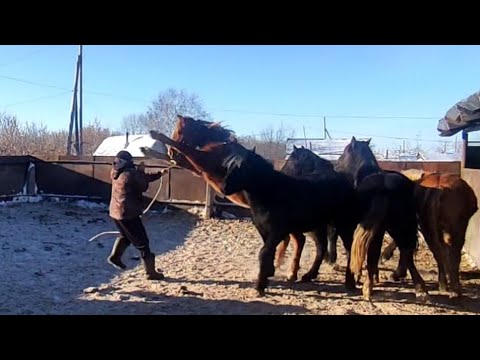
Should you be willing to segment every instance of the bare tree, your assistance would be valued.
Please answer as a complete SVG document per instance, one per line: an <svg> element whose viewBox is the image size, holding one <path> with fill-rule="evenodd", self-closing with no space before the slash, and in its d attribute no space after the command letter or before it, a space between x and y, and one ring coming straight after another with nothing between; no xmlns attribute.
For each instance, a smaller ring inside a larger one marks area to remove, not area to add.
<svg viewBox="0 0 480 360"><path fill-rule="evenodd" d="M147 112L145 127L150 130L155 130L170 134L177 119L178 114L192 117L196 119L211 120L211 116L203 107L203 105L199 97L195 94L188 93L184 90L178 90L170 88L159 94L158 98L152 103Z"/></svg>
<svg viewBox="0 0 480 360"><path fill-rule="evenodd" d="M149 132L147 127L148 119L147 115L143 114L129 114L122 119L121 128L122 132L127 132L133 135L138 135Z"/></svg>
<svg viewBox="0 0 480 360"><path fill-rule="evenodd" d="M20 155L52 156L65 155L67 139L68 134L66 130L54 131L49 131L45 125L32 123L21 124L15 116L6 114L0 114L0 155L5 155L7 156ZM114 134L109 129L102 127L99 120L95 119L93 122L84 127L84 150L86 155L91 154L105 138Z"/></svg>

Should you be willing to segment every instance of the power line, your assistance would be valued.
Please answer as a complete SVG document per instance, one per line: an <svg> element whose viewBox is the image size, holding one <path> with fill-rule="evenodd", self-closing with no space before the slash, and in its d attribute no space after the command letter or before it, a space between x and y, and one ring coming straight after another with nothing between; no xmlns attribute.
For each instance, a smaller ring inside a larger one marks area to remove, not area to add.
<svg viewBox="0 0 480 360"><path fill-rule="evenodd" d="M70 91L70 89L63 87L46 83L27 80L10 76L0 75L0 78L8 79L9 80L24 83L41 87L53 88ZM139 98L136 98L122 95L118 95L101 92L83 89L84 93L89 93L93 95L105 96L108 97L117 98L125 100L138 101L146 103L150 103L151 101Z"/></svg>
<svg viewBox="0 0 480 360"><path fill-rule="evenodd" d="M16 105L29 103L52 98L58 97L65 94L73 92L70 89L69 91L65 91L57 94L35 98L28 100L23 101L9 104L6 105L2 108L6 109L9 107L15 106Z"/></svg>
<svg viewBox="0 0 480 360"><path fill-rule="evenodd" d="M43 46L39 49L37 49L25 54L18 57L11 61L4 63L2 63L1 62L0 67L11 65L22 61L31 57L31 56L46 50L49 48L51 48L51 46Z"/></svg>
<svg viewBox="0 0 480 360"><path fill-rule="evenodd" d="M320 114L316 115L306 114L279 113L262 112L248 111L238 110L224 109L220 109L212 108L211 111L230 112L237 113L254 114L258 115L279 116L283 116L305 118L324 118L322 117L331 118L346 118L369 119L420 119L439 119L439 117L431 117L409 116L378 116L356 115L332 115Z"/></svg>
<svg viewBox="0 0 480 360"><path fill-rule="evenodd" d="M438 117L405 116L378 116L356 115L322 115L300 114L284 113L262 112L214 108L210 111L231 112L236 113L251 114L273 116L284 116L302 118L335 118L368 119L410 119L414 120L429 119L438 119ZM146 103L150 103L152 101L144 99L127 96L89 90L84 89L84 92L94 95L121 99ZM1 78L37 86L65 90L71 93L71 90L67 88L45 83L27 80L3 75L0 75ZM437 142L441 142L441 140L420 139L394 137L375 135L367 135L358 133L358 135L384 138L400 140L416 140ZM346 133L348 132L336 131L340 133ZM261 134L253 134L254 137Z"/></svg>
<svg viewBox="0 0 480 360"><path fill-rule="evenodd" d="M2 75L0 75L0 78L2 78L14 81L25 83L37 86L44 87L53 88L57 89L66 90L70 91L70 89L63 87L58 86L44 83L36 82L22 79L8 76Z"/></svg>

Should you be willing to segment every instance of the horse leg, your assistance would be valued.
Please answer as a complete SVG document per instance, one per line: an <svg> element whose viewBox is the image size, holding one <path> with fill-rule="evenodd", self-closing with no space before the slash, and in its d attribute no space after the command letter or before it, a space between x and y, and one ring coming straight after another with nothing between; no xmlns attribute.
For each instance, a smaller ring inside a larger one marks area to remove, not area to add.
<svg viewBox="0 0 480 360"><path fill-rule="evenodd" d="M337 228L338 234L341 238L346 252L347 258L346 270L345 275L345 286L347 291L356 291L356 282L353 274L351 271L350 267L351 249L353 241L353 237L354 229L353 227L346 226L342 226Z"/></svg>
<svg viewBox="0 0 480 360"><path fill-rule="evenodd" d="M294 246L294 254L287 273L287 281L296 281L297 279L298 271L300 267L300 261L306 238L303 233L297 233L295 234L291 234L291 238L295 239Z"/></svg>
<svg viewBox="0 0 480 360"><path fill-rule="evenodd" d="M448 266L447 264L449 260L448 258L448 254L445 250L441 233L436 220L435 215L432 215L429 221L422 221L420 224L420 228L424 238L437 263L438 273L438 291L448 291L447 272Z"/></svg>
<svg viewBox="0 0 480 360"><path fill-rule="evenodd" d="M290 240L290 236L288 236L282 241L280 243L277 248L277 250L275 256L275 267L276 269L280 268L283 264L285 259L286 250L288 247Z"/></svg>
<svg viewBox="0 0 480 360"><path fill-rule="evenodd" d="M387 246L383 251L381 256L382 260L382 262L387 261L391 259L393 255L395 250L397 247L396 243L392 240L391 240L389 244Z"/></svg>
<svg viewBox="0 0 480 360"><path fill-rule="evenodd" d="M416 268L414 261L414 249L404 250L405 255L405 260L413 282L415 286L416 297L419 301L424 302L428 301L429 296L423 279Z"/></svg>
<svg viewBox="0 0 480 360"><path fill-rule="evenodd" d="M392 273L390 277L393 281L397 282L401 280L406 278L407 274L407 268L408 270L407 264L404 259L401 255L400 258L397 265L397 266L396 270ZM400 250L400 256L403 251L401 250Z"/></svg>
<svg viewBox="0 0 480 360"><path fill-rule="evenodd" d="M318 276L319 269L326 253L328 245L327 236L327 231L326 226L322 226L321 228L314 230L312 236L315 242L316 248L316 256L313 264L310 269L307 273L303 275L301 281L306 282L310 281L314 279Z"/></svg>
<svg viewBox="0 0 480 360"><path fill-rule="evenodd" d="M381 248L384 235L384 232L378 232L372 240L371 244L368 249L367 258L367 277L363 285L362 293L365 300L370 301L372 296L373 290L373 286L376 276L378 276L378 265L381 253Z"/></svg>
<svg viewBox="0 0 480 360"><path fill-rule="evenodd" d="M460 281L459 270L461 259L461 250L456 247L448 248L449 265L448 274L449 272L450 288L450 298L460 298L462 293L462 287Z"/></svg>
<svg viewBox="0 0 480 360"><path fill-rule="evenodd" d="M447 244L447 253L448 263L447 273L449 274L450 288L450 298L461 298L462 289L460 281L459 271L461 259L461 251L464 245L466 229L468 225L468 222L466 225L462 226L458 224L460 231L452 231L450 235L451 242L450 240L449 247Z"/></svg>
<svg viewBox="0 0 480 360"><path fill-rule="evenodd" d="M258 296L261 297L265 295L265 290L268 284L268 277L273 275L275 270L274 265L274 260L276 247L279 243L286 236L279 236L276 234L269 234L266 236L262 236L264 240L264 244L259 253L259 272L257 280L256 288Z"/></svg>
<svg viewBox="0 0 480 360"><path fill-rule="evenodd" d="M402 251L400 248L400 257L397 266L396 270L391 274L390 278L394 281L399 281L402 279L406 278L407 274L407 262L406 262L404 257L401 256ZM392 236L392 234L390 234L392 238L393 239L391 244L388 245L392 247L392 243L396 248L397 246L398 236Z"/></svg>
<svg viewBox="0 0 480 360"><path fill-rule="evenodd" d="M329 264L333 265L336 263L337 259L337 247L338 233L337 229L333 226L329 225L327 229L328 229L327 235L328 239L327 256L326 260Z"/></svg>

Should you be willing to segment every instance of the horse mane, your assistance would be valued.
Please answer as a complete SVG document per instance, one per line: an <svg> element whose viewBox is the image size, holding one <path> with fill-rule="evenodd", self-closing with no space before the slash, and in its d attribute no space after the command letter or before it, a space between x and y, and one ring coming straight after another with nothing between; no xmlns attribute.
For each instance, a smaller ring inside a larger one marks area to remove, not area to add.
<svg viewBox="0 0 480 360"><path fill-rule="evenodd" d="M214 122L203 120L196 120L190 117L183 118L192 125L190 126L195 127L199 137L202 141L202 146L212 142L227 142L236 141L235 132L221 125L221 122Z"/></svg>

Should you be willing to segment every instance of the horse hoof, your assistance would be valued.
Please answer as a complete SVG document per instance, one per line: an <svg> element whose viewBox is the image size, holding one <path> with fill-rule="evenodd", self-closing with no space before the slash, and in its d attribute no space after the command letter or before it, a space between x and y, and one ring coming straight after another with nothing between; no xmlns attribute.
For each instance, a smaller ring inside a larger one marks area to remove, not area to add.
<svg viewBox="0 0 480 360"><path fill-rule="evenodd" d="M295 282L297 280L297 276L292 274L290 275L288 275L287 278L287 282Z"/></svg>
<svg viewBox="0 0 480 360"><path fill-rule="evenodd" d="M438 291L443 292L447 292L448 290L448 285L444 283L439 283L438 286Z"/></svg>
<svg viewBox="0 0 480 360"><path fill-rule="evenodd" d="M261 290L257 289L257 296L255 297L260 298L265 297L265 290Z"/></svg>
<svg viewBox="0 0 480 360"><path fill-rule="evenodd" d="M390 275L390 279L396 282L398 282L405 278L407 276L399 275L395 272Z"/></svg>
<svg viewBox="0 0 480 360"><path fill-rule="evenodd" d="M356 292L357 290L355 283L356 282L351 283L353 282L347 282L346 284L345 282L345 287L347 292L352 293Z"/></svg>
<svg viewBox="0 0 480 360"><path fill-rule="evenodd" d="M450 292L449 294L449 298L455 300L457 300L461 298L462 296L460 292L454 291L455 292Z"/></svg>
<svg viewBox="0 0 480 360"><path fill-rule="evenodd" d="M420 291L416 293L416 298L420 303L424 304L430 302L430 297L428 293L424 291Z"/></svg>
<svg viewBox="0 0 480 360"><path fill-rule="evenodd" d="M301 282L311 282L313 280L313 276L309 274L305 274L303 277L302 275Z"/></svg>

